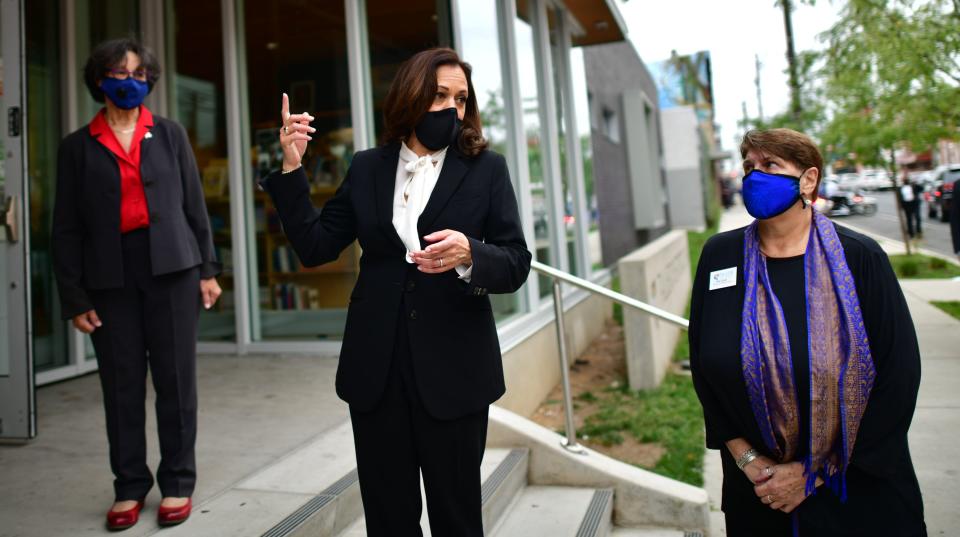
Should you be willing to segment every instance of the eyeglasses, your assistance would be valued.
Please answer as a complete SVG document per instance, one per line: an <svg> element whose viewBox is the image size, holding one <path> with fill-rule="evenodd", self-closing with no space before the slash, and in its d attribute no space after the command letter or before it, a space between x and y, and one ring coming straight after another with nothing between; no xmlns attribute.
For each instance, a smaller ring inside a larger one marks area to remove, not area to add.
<svg viewBox="0 0 960 537"><path fill-rule="evenodd" d="M131 76L137 80L146 81L150 72L143 68L139 68L131 72L125 69L112 69L107 71L107 75L118 80L124 80Z"/></svg>

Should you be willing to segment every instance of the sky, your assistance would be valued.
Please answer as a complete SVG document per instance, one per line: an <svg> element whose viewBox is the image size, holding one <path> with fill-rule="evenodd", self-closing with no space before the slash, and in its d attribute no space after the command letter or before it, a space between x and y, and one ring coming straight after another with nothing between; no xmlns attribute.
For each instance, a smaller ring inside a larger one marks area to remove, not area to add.
<svg viewBox="0 0 960 537"><path fill-rule="evenodd" d="M764 117L786 110L789 100L785 39L782 11L773 0L671 0L667 1L635 0L621 0L617 3L628 26L628 35L644 62L649 64L669 58L672 49L682 55L704 50L711 52L716 124L720 126L721 141L724 149L730 150L738 145L739 121L742 117L742 102L746 101L748 115L757 117L757 100L755 83L755 54L759 55L761 65L761 89ZM824 48L817 36L828 29L838 18L842 0L818 0L815 6L797 5L792 15L796 51Z"/></svg>

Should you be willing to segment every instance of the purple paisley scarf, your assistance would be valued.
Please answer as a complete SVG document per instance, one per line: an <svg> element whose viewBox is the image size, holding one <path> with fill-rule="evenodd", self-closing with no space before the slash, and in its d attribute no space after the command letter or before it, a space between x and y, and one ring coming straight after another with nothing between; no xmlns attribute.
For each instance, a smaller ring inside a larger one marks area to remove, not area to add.
<svg viewBox="0 0 960 537"><path fill-rule="evenodd" d="M744 268L745 296L742 314L741 356L743 373L751 406L767 448L780 463L795 461L799 442L798 397L810 398L810 442L808 454L802 462L807 473L807 494L813 493L818 475L844 502L846 498L845 476L859 427L875 379L875 369L852 275L846 263L843 249L833 224L824 216L814 211L809 241L804 258L810 374L810 394L798 394L794 381L790 344L784 314L769 280L766 259L760 251L756 221L746 229L744 245Z"/></svg>

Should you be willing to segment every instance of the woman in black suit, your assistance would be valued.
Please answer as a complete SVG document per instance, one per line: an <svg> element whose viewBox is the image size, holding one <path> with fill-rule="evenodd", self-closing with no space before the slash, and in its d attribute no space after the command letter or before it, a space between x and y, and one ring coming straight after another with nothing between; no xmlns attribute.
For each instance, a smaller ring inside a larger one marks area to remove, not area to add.
<svg viewBox="0 0 960 537"><path fill-rule="evenodd" d="M350 170L335 196L319 212L310 202L308 181L300 163L313 130L309 113L290 115L287 95L283 95L281 141L284 153L283 168L263 181L278 211L286 234L305 267L334 261L343 249L357 239L362 247L359 276L350 300L336 384L338 395L350 405L362 497L369 536L421 535L419 475L423 476L433 535L481 536L480 465L485 446L488 406L505 392L499 344L488 293L511 293L520 288L528 275L531 257L524 240L516 200L503 157L487 150L468 66L451 49L432 49L417 54L401 66L384 104L384 145L355 154Z"/></svg>
<svg viewBox="0 0 960 537"><path fill-rule="evenodd" d="M189 516L196 475L194 450L197 416L195 356L199 306L212 307L221 292L215 278L219 272L197 167L185 129L171 121L155 116L141 103L160 77L160 68L151 52L133 39L116 39L97 45L85 66L85 82L93 98L106 105L88 125L64 138L59 148L57 185L53 223L54 265L65 319L71 319L76 328L90 335L96 351L103 394L116 502L106 516L109 529L125 529L137 523L144 498L153 485L153 477L146 463L145 416L145 377L149 365L155 390L161 457L156 477L163 497L157 517L161 525L179 524Z"/></svg>
<svg viewBox="0 0 960 537"><path fill-rule="evenodd" d="M722 505L730 537L781 536L852 537L856 536L925 537L922 498L906 440L920 383L920 353L910 312L887 257L874 240L837 225L813 209L824 161L812 139L789 128L747 132L741 145L745 176L741 193L748 212L757 219L750 226L713 236L704 247L693 286L689 337L692 378L703 408L707 447L720 450L724 475Z"/></svg>

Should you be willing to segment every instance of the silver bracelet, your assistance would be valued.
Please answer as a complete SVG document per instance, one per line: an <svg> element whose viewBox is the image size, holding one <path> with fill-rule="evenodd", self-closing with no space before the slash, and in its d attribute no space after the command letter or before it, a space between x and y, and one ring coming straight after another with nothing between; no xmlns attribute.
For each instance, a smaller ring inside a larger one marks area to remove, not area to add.
<svg viewBox="0 0 960 537"><path fill-rule="evenodd" d="M739 470L743 470L743 468L751 462L755 460L760 456L756 449L751 448L745 452L737 459L736 464Z"/></svg>

